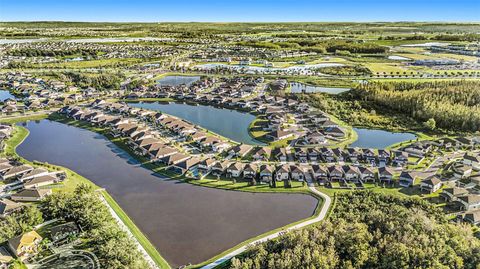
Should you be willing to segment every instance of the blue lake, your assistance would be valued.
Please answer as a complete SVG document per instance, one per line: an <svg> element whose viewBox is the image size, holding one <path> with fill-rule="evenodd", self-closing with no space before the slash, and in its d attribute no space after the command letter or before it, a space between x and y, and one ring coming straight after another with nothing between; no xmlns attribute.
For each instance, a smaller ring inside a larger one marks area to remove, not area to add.
<svg viewBox="0 0 480 269"><path fill-rule="evenodd" d="M255 116L251 114L228 109L217 108L212 106L200 105L191 105L180 103L163 103L155 102L145 103L129 103L130 106L140 108L159 111L184 119L192 123L200 126L213 132L237 142L254 145L263 145L263 143L251 137L248 131L249 125L255 120Z"/></svg>
<svg viewBox="0 0 480 269"><path fill-rule="evenodd" d="M316 86L304 84L302 83L292 82L291 84L290 82L291 92L294 93L316 93L320 92L332 94L337 94L351 90L349 88L345 88L327 87Z"/></svg>
<svg viewBox="0 0 480 269"><path fill-rule="evenodd" d="M374 129L356 128L352 128L358 133L358 138L355 142L350 145L350 147L370 148L379 149L383 149L393 144L397 143L412 140L414 140L418 137L414 134L410 133L398 133L381 130Z"/></svg>

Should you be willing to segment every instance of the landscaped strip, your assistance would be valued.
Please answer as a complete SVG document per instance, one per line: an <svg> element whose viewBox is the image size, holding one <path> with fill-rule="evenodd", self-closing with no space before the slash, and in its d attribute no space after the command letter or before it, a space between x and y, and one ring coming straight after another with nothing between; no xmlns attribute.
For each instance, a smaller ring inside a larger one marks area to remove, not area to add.
<svg viewBox="0 0 480 269"><path fill-rule="evenodd" d="M115 212L122 221L128 228L155 263L161 268L171 268L167 261L163 258L153 245L148 239L128 216L121 208L111 196L104 190L100 192L104 198L109 205Z"/></svg>

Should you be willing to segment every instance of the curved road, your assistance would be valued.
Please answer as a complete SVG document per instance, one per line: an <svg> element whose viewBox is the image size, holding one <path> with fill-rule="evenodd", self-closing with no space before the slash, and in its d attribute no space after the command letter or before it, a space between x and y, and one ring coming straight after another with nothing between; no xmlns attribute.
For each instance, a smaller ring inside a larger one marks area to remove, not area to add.
<svg viewBox="0 0 480 269"><path fill-rule="evenodd" d="M283 232L299 229L314 223L321 221L325 218L329 208L331 204L331 198L327 195L319 191L315 187L311 186L308 188L314 193L320 196L323 200L323 204L320 213L315 218L311 219L305 221L295 225L288 228L266 236L256 240L246 245L232 251L228 253L214 261L200 268L202 269L212 269L227 261L236 256L247 250L248 247L273 239L280 236Z"/></svg>

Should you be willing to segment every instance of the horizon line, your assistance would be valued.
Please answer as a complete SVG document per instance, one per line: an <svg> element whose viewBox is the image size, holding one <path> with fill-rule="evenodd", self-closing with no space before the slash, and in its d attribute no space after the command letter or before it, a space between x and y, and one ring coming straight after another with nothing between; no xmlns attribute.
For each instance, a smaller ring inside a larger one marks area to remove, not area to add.
<svg viewBox="0 0 480 269"><path fill-rule="evenodd" d="M85 21L81 20L77 21L57 20L0 20L0 23L149 23L153 24L158 23L226 23L224 24L233 23L295 23L439 23L452 24L456 23L465 24L480 24L480 21L447 21L431 20L421 21L409 20L387 21L332 21L290 21Z"/></svg>

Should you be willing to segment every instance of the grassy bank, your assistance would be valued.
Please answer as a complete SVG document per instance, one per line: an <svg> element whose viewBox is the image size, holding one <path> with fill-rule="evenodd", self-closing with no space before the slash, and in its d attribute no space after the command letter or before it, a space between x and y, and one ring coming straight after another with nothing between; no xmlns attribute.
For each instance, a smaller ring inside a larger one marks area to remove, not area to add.
<svg viewBox="0 0 480 269"><path fill-rule="evenodd" d="M132 233L148 254L160 268L171 268L167 261L163 258L160 254L148 239L140 230L135 224L110 195L105 191L101 191L101 193L107 202L119 217L122 221L128 228L131 233Z"/></svg>

